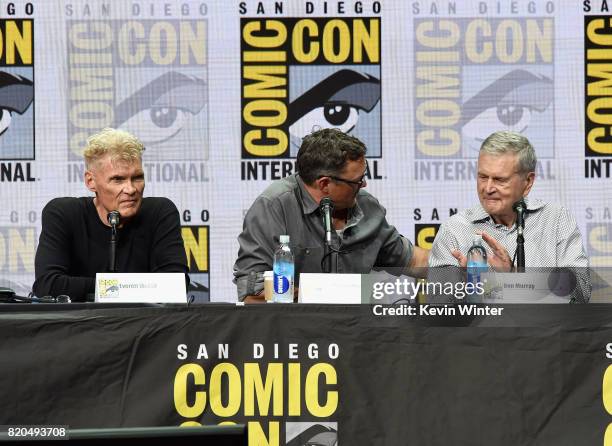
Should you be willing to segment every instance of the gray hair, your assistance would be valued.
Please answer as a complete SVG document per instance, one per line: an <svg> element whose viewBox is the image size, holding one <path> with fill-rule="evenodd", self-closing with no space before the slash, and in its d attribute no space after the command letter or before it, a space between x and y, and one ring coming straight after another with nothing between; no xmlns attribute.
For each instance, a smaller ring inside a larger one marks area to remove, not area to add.
<svg viewBox="0 0 612 446"><path fill-rule="evenodd" d="M519 173L526 174L535 171L537 158L534 149L528 139L519 133L508 131L498 131L493 133L485 139L480 148L480 153L485 153L491 155L501 155L507 153L512 153L518 156Z"/></svg>

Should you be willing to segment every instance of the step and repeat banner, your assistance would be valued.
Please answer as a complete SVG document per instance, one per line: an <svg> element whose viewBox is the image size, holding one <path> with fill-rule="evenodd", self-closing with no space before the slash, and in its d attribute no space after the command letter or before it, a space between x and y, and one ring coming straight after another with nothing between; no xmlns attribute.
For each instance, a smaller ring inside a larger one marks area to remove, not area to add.
<svg viewBox="0 0 612 446"><path fill-rule="evenodd" d="M521 132L531 140L539 157L536 185L530 195L566 205L576 217L593 267L612 265L612 216L609 183L612 165L612 25L606 1L284 1L48 1L0 3L0 284L24 293L31 289L42 207L55 196L87 196L81 152L87 136L107 126L134 132L145 144L146 196L169 196L181 212L183 236L195 293L202 299L235 300L232 270L244 213L258 194L272 181L293 173L301 138L315 128L334 127L356 135L368 145L368 188L387 208L389 221L419 246L429 247L441 222L453 214L476 203L476 164L479 145L490 132L505 129Z"/></svg>

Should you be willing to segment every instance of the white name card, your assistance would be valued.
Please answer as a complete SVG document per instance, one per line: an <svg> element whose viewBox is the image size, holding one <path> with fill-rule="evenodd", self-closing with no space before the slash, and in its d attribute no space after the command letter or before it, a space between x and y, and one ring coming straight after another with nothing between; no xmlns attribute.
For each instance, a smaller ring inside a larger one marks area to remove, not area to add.
<svg viewBox="0 0 612 446"><path fill-rule="evenodd" d="M488 303L546 303L567 304L571 297L571 291L574 289L570 287L567 278L563 275L556 275L549 272L498 273L484 273L481 278L486 279L485 286L485 297L483 302Z"/></svg>
<svg viewBox="0 0 612 446"><path fill-rule="evenodd" d="M357 304L361 303L361 274L333 274L311 273L301 273L299 286L298 299L298 303L333 304Z"/></svg>
<svg viewBox="0 0 612 446"><path fill-rule="evenodd" d="M95 302L106 303L116 302L127 303L187 303L186 292L185 275L181 273L96 273Z"/></svg>

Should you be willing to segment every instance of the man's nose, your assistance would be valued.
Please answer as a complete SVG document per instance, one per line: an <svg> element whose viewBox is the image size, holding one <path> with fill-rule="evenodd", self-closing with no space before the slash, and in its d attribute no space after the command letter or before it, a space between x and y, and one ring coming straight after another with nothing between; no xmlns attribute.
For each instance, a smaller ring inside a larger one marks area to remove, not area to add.
<svg viewBox="0 0 612 446"><path fill-rule="evenodd" d="M137 190L132 181L127 181L125 184L124 191L125 193L130 195L134 194Z"/></svg>

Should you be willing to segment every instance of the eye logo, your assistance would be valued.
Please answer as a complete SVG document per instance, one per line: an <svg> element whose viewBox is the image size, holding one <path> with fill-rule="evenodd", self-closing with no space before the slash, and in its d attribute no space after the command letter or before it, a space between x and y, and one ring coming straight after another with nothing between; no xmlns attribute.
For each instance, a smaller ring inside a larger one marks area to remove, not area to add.
<svg viewBox="0 0 612 446"><path fill-rule="evenodd" d="M327 76L314 85L290 103L288 120L291 139L294 146L298 148L303 138L314 130L321 128L337 128L347 133L353 132L361 116L371 112L379 102L381 94L380 80L372 75L368 74L363 74L354 70L342 69Z"/></svg>
<svg viewBox="0 0 612 446"><path fill-rule="evenodd" d="M194 76L189 76L172 71L163 74L151 81L118 104L115 108L115 119L112 126L140 134L143 143L147 146L162 144L174 137L185 129L190 121L204 109L207 103L207 92L206 83L201 79Z"/></svg>
<svg viewBox="0 0 612 446"><path fill-rule="evenodd" d="M483 141L487 134L485 129L507 130L525 134L532 123L537 118L536 114L544 113L553 102L554 88L552 80L545 76L541 76L522 69L517 69L509 72L496 79L463 104L461 122L463 138L470 152L478 152Z"/></svg>
<svg viewBox="0 0 612 446"><path fill-rule="evenodd" d="M14 112L22 116L27 111L33 102L34 90L33 82L27 78L9 73L4 71L0 71L0 136L7 132L11 124Z"/></svg>

